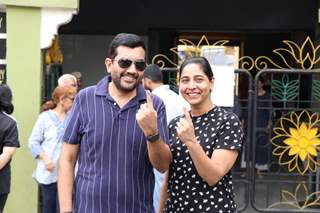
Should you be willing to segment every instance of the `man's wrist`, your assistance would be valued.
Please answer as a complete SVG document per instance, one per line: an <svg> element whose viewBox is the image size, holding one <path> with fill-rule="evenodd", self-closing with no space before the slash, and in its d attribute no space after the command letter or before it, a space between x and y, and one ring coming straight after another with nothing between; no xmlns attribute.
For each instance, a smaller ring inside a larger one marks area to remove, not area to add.
<svg viewBox="0 0 320 213"><path fill-rule="evenodd" d="M144 131L145 136L147 137L155 135L159 132L158 129L159 128L154 128L156 129L150 129L146 131Z"/></svg>
<svg viewBox="0 0 320 213"><path fill-rule="evenodd" d="M160 139L160 135L159 132L154 133L156 134L150 135L146 137L148 142L153 143L159 140Z"/></svg>

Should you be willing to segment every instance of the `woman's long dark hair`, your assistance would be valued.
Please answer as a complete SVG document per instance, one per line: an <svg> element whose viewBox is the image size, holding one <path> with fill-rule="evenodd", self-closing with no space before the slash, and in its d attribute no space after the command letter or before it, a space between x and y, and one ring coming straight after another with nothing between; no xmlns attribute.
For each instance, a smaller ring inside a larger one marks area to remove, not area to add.
<svg viewBox="0 0 320 213"><path fill-rule="evenodd" d="M12 94L11 90L8 85L4 84L0 85L0 111L3 111L7 113L7 114L11 114L14 110L14 107L12 103Z"/></svg>

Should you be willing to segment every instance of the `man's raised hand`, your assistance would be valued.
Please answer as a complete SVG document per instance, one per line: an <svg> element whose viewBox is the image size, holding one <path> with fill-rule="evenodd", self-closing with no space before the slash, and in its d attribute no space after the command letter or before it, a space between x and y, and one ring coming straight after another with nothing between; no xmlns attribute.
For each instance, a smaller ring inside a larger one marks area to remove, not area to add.
<svg viewBox="0 0 320 213"><path fill-rule="evenodd" d="M150 136L154 135L158 133L157 122L157 113L154 108L153 106L153 102L151 93L150 91L146 91L146 103L142 104L137 112L136 117L136 119L140 127L146 136Z"/></svg>

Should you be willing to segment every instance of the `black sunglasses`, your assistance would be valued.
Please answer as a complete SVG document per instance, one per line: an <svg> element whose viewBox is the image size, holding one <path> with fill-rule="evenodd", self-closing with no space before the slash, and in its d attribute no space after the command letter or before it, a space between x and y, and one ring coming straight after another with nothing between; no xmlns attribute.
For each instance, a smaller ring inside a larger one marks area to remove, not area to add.
<svg viewBox="0 0 320 213"><path fill-rule="evenodd" d="M133 63L134 63L137 70L140 71L144 71L144 70L146 67L146 62L143 60L138 60L134 61L126 58L122 58L118 60L113 59L113 61L117 61L120 68L126 69L130 67L132 64Z"/></svg>

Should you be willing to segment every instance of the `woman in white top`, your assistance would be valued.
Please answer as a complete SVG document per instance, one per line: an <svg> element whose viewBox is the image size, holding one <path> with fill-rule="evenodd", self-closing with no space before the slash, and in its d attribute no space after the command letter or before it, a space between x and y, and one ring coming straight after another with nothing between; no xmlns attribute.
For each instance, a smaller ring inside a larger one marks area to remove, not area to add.
<svg viewBox="0 0 320 213"><path fill-rule="evenodd" d="M43 106L43 111L39 116L30 136L28 146L32 155L37 161L37 167L33 174L33 176L40 186L42 198L42 213L54 213L59 212L59 209L57 195L57 172L58 160L60 156L62 145L61 139L67 119L67 112L71 109L76 93L76 89L72 87L59 86L54 89L52 96L52 100L47 102Z"/></svg>

